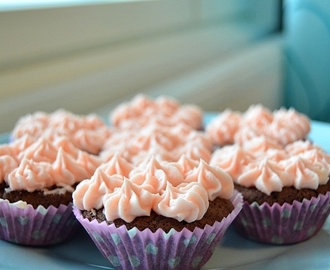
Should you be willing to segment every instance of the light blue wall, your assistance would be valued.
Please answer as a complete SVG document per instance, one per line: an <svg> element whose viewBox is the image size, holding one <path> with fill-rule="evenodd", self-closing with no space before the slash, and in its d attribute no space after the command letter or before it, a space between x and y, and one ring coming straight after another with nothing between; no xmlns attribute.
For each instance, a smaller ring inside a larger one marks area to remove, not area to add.
<svg viewBox="0 0 330 270"><path fill-rule="evenodd" d="M285 59L285 76L284 95L286 107L293 107L302 112L310 116L312 119L330 122L330 0L287 0L285 6L285 20L284 24L285 34L285 45L284 49Z"/></svg>

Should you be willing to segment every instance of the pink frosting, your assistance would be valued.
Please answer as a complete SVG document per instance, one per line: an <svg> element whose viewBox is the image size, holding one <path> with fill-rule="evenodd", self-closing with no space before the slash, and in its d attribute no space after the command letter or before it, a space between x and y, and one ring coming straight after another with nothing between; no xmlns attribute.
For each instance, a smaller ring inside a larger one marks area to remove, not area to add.
<svg viewBox="0 0 330 270"><path fill-rule="evenodd" d="M104 205L103 200L106 194L112 193L115 189L119 188L123 185L124 177L118 174L109 175L102 170L102 168L98 168L95 172L91 179L87 179L79 183L75 190L73 194L73 202L78 208L83 209L89 210L96 209L100 209Z"/></svg>
<svg viewBox="0 0 330 270"><path fill-rule="evenodd" d="M130 223L137 216L149 215L152 209L162 215L190 222L202 218L207 210L210 198L212 200L217 197L230 198L233 193L233 183L229 175L225 173L220 169L209 165L202 160L195 166L195 161L185 157L181 157L180 162L169 162L159 161L152 157L147 163L142 163L131 170L128 177L122 175L117 173L124 171L126 175L126 170L119 169L113 172L113 163L120 163L120 166L115 166L115 168L122 168L122 164L128 163L117 155L113 157L117 162L110 161L100 166L91 178L83 181L79 184L73 194L73 199L74 203L78 208L87 210L96 209L100 209L103 205L105 215L108 220L112 220L120 218Z"/></svg>
<svg viewBox="0 0 330 270"><path fill-rule="evenodd" d="M14 139L19 138L27 134L33 135L37 137L41 135L41 130L45 129L47 127L48 119L49 117L47 113L43 112L36 112L33 114L29 114L24 116L19 119L14 128L12 132L12 136Z"/></svg>
<svg viewBox="0 0 330 270"><path fill-rule="evenodd" d="M8 174L13 170L18 167L18 163L16 160L16 159L9 155L0 155L0 183L3 183L4 179L7 178Z"/></svg>
<svg viewBox="0 0 330 270"><path fill-rule="evenodd" d="M121 175L125 177L129 177L130 172L134 169L133 165L124 158L117 153L115 153L115 154L108 162L101 165L100 167L106 174L111 175L118 174L116 175Z"/></svg>
<svg viewBox="0 0 330 270"><path fill-rule="evenodd" d="M185 155L190 158L196 160L202 159L205 161L209 162L212 154L209 148L205 147L204 145L193 142L188 141L186 144L176 150L176 156L175 160L177 160L183 155Z"/></svg>
<svg viewBox="0 0 330 270"><path fill-rule="evenodd" d="M65 110L61 109L54 112L49 115L48 124L48 126L55 128L53 129L63 130L67 131L69 134L73 132L73 133L80 129L85 128L89 130L96 130L105 126L104 122L96 115L94 114L90 114L85 116L81 116L77 115Z"/></svg>
<svg viewBox="0 0 330 270"><path fill-rule="evenodd" d="M56 159L51 165L51 170L50 172L52 176L54 182L59 186L72 185L90 177L90 171L86 170L86 168L81 166L81 162L80 165L75 158L70 155L66 153L60 148L57 153ZM91 162L87 165L93 165ZM96 170L96 165L95 168Z"/></svg>
<svg viewBox="0 0 330 270"><path fill-rule="evenodd" d="M146 150L142 150L136 155L131 157L130 160L133 164L139 166L137 165L142 164L148 162L150 159L155 158L156 160L165 161L175 161L177 158L177 154L170 151L166 151L165 149L154 147L153 147Z"/></svg>
<svg viewBox="0 0 330 270"><path fill-rule="evenodd" d="M210 165L214 166L218 166L231 176L235 180L243 171L244 167L256 159L252 153L246 151L237 145L232 145L230 146L226 146L222 148L218 149L213 153L211 158Z"/></svg>
<svg viewBox="0 0 330 270"><path fill-rule="evenodd" d="M257 105L251 105L248 109L243 115L242 117L243 117L242 121L244 125L250 126L258 128L263 128L267 126L272 123L273 119L273 115L271 111L265 107L260 104L255 104Z"/></svg>
<svg viewBox="0 0 330 270"><path fill-rule="evenodd" d="M84 179L90 178L103 161L100 157L90 154L75 147L67 136L56 136L51 140L43 135L38 138L38 139L30 135L25 135L13 141L5 147L0 148L8 154L0 156L2 162L7 162L2 167L0 172L1 180L5 180L9 186L8 190L26 190L30 192L38 190L42 190L47 193L62 193L68 191L73 192L72 186ZM43 120L46 115L42 115Z"/></svg>
<svg viewBox="0 0 330 270"><path fill-rule="evenodd" d="M318 149L322 151L318 146L313 144L311 141L308 140L304 141L301 140L294 142L286 146L285 147L284 149L288 152L294 155L303 153L306 151L312 150L314 149Z"/></svg>
<svg viewBox="0 0 330 270"><path fill-rule="evenodd" d="M293 181L291 175L287 172L277 163L273 161L269 160L265 157L261 162L251 163L244 168L244 172L237 177L236 183L246 187L250 187L254 186L259 190L268 195L275 191L281 191L284 186L291 186Z"/></svg>
<svg viewBox="0 0 330 270"><path fill-rule="evenodd" d="M283 129L287 131L287 135L291 134L291 137L293 133L293 137L289 140L283 142L284 145L300 139L304 139L306 135L310 130L310 122L309 118L305 115L298 112L292 108L288 110L282 108L282 109L274 112L274 120L272 123L273 127L271 126L269 130L274 131L273 135L280 140L283 139L279 133L275 133L277 128L281 130Z"/></svg>
<svg viewBox="0 0 330 270"><path fill-rule="evenodd" d="M37 190L41 190L48 187L53 187L54 183L53 177L51 175L50 170L51 172L51 167L50 163L44 162L35 162L32 160L27 159L23 159L17 168L11 171L8 175L6 181L9 186L9 190L26 190L30 192Z"/></svg>
<svg viewBox="0 0 330 270"><path fill-rule="evenodd" d="M155 109L160 109L166 116L170 116L177 112L178 109L180 109L180 105L181 106L179 102L173 98L164 96L160 96L155 99ZM145 96L144 98L146 98Z"/></svg>
<svg viewBox="0 0 330 270"><path fill-rule="evenodd" d="M185 182L189 183L193 182L197 182L201 184L207 191L209 200L212 201L217 197L222 197L220 198L228 199L232 196L234 187L233 185L233 181L229 174L224 171L218 167L208 165L205 161L201 160L197 168L194 168L193 170L186 174L184 181Z"/></svg>
<svg viewBox="0 0 330 270"><path fill-rule="evenodd" d="M29 158L26 156L22 156L20 164L15 165L15 162L10 163L12 167L17 167L6 176L4 178L11 190L26 190L30 192L38 190L47 190L53 186L62 187L53 191L54 193L68 191L72 192L73 190L72 185L92 176L97 167L101 165L101 160L80 150L77 156L77 159L65 152L60 148L57 152L54 160L50 161L42 156L38 157Z"/></svg>
<svg viewBox="0 0 330 270"><path fill-rule="evenodd" d="M265 153L266 157L267 155L268 160L273 160L271 161L280 162L278 161L284 160L290 157L291 153L286 151L283 149L278 149L274 148L276 149L268 149ZM260 156L261 158L263 157L261 156Z"/></svg>
<svg viewBox="0 0 330 270"><path fill-rule="evenodd" d="M54 162L56 158L58 150L57 149L51 142L43 137L40 137L36 142L32 144L24 150L21 152L17 154L17 157L20 161L25 158L26 159L30 159L36 162L40 162L42 161L50 163Z"/></svg>
<svg viewBox="0 0 330 270"><path fill-rule="evenodd" d="M76 158L77 157L79 152L81 152L71 141L67 136L58 136L53 138L52 143L56 149L62 148L64 152L68 153L72 156Z"/></svg>
<svg viewBox="0 0 330 270"><path fill-rule="evenodd" d="M198 161L190 158L185 155L182 155L177 162L173 162L172 165L176 166L180 171L184 178L185 178L187 173L189 173L189 172L197 167L198 167L199 163Z"/></svg>
<svg viewBox="0 0 330 270"><path fill-rule="evenodd" d="M253 139L253 138L260 137L264 136L263 130L261 128L245 125L244 125L240 127L240 128L234 136L234 140L236 144L242 145Z"/></svg>
<svg viewBox="0 0 330 270"><path fill-rule="evenodd" d="M28 134L37 138L43 135L45 138L52 140L59 136L67 136L75 146L82 150L87 151L91 153L96 154L100 151L107 137L110 135L111 131L99 117L95 115L79 116L64 110L58 110L50 114L41 112L37 112L34 114L23 117L17 122L11 136L15 139L22 137L24 134Z"/></svg>
<svg viewBox="0 0 330 270"><path fill-rule="evenodd" d="M131 145L133 154L137 153L141 150L147 150L153 147L159 147L165 150L169 151L173 150L176 146L180 144L180 140L170 129L157 126L146 126L137 133L131 140Z"/></svg>
<svg viewBox="0 0 330 270"><path fill-rule="evenodd" d="M216 145L225 145L234 143L234 137L238 130L240 125L241 117L241 113L233 111L229 109L227 109L221 113L217 116L208 124L206 128L206 132L212 142Z"/></svg>
<svg viewBox="0 0 330 270"><path fill-rule="evenodd" d="M212 148L212 143L203 133L194 130L185 125L180 125L176 127L160 126L155 124L151 124L134 131L130 130L125 130L119 129L111 135L105 143L103 149L100 153L100 156L106 161L110 160L116 152L119 152L121 156L136 165L149 159L153 156L160 160L169 161L176 161L184 154L193 159L199 160L201 158L207 161L210 160Z"/></svg>
<svg viewBox="0 0 330 270"><path fill-rule="evenodd" d="M5 144L4 145L0 145L0 157L6 155L12 156L12 157L16 156L16 152L14 148L11 145Z"/></svg>
<svg viewBox="0 0 330 270"><path fill-rule="evenodd" d="M146 216L150 215L151 210L154 200L154 196L149 192L142 187L135 184L130 181L126 178L124 178L123 183L121 187L116 189L112 192L103 197L103 202L105 210L104 212L107 220L114 220L120 218L126 221L126 222L130 222L134 220L136 216Z"/></svg>
<svg viewBox="0 0 330 270"><path fill-rule="evenodd" d="M93 154L98 154L102 148L104 143L106 140L110 135L110 131L107 127L103 126L105 127L101 127L96 130L90 130L87 128L81 128L76 131L71 137L72 143L77 147L82 150L86 151Z"/></svg>
<svg viewBox="0 0 330 270"><path fill-rule="evenodd" d="M320 163L324 166L330 171L330 155L325 152L318 146L314 144L309 141L297 141L291 144L290 144L285 147L285 150L292 155L299 155L303 158L308 160L314 163Z"/></svg>
<svg viewBox="0 0 330 270"><path fill-rule="evenodd" d="M209 205L208 194L205 189L202 185L196 182L186 183L182 183L180 186L176 187L172 185L168 181L165 191L161 195L157 195L155 201L154 205L153 210L160 215L161 215L176 219L180 221L192 222L196 220L199 220L203 217L207 210Z"/></svg>
<svg viewBox="0 0 330 270"><path fill-rule="evenodd" d="M143 163L141 164L130 172L130 177L131 181L137 184L142 186L146 189L153 193L160 193L165 187L167 182L169 182L173 185L176 186L182 183L184 179L183 176L176 166L170 163L162 163L158 162L155 158L151 158L147 163Z"/></svg>
<svg viewBox="0 0 330 270"><path fill-rule="evenodd" d="M132 164L128 162L117 153L107 162L101 165L96 169L94 174L90 178L83 181L78 184L76 191L73 195L73 200L79 208L88 210L101 208L103 205L103 196L114 191L116 188L120 188L123 185L124 177L128 177L133 168ZM78 200L83 196L84 200Z"/></svg>
<svg viewBox="0 0 330 270"><path fill-rule="evenodd" d="M149 124L157 122L162 125L170 126L174 126L181 123L188 125L192 128L200 128L202 124L202 110L198 107L194 105L182 105L177 101L169 97L161 96L154 100L144 95L140 94L131 99L131 101L121 104L112 111L109 116L111 123L115 126L119 126L126 129L128 128L132 128L136 129Z"/></svg>
<svg viewBox="0 0 330 270"><path fill-rule="evenodd" d="M208 135L216 145L226 145L236 143L241 144L256 137L264 136L284 146L295 141L305 139L310 130L310 120L304 115L299 113L292 108L288 110L283 108L273 112L258 103L257 105L251 105L245 113L233 112L229 109L220 114L212 121L207 125L206 130Z"/></svg>
<svg viewBox="0 0 330 270"><path fill-rule="evenodd" d="M200 108L194 105L183 105L185 106L181 106L179 110L174 114L173 119L177 119L177 122L186 124L194 129L198 129L201 127L203 118L202 112Z"/></svg>
<svg viewBox="0 0 330 270"><path fill-rule="evenodd" d="M312 161L303 158L299 156L293 156L288 159L281 162L281 164L285 169L291 176L293 180L293 186L297 189L308 188L313 189L317 189L318 185L326 184L329 179L329 172L328 168L324 166L320 163L313 163Z"/></svg>
<svg viewBox="0 0 330 270"><path fill-rule="evenodd" d="M255 144L244 147L237 145L228 146L218 149L212 154L211 165L220 167L232 177L235 183L248 187L255 187L266 194L276 191L281 191L284 186L293 186L297 189L308 188L315 189L320 185L326 184L329 178L330 170L330 156L319 147L307 141L297 141L284 147L270 147L266 146L262 143L263 147L255 147ZM254 142L251 139L247 144Z"/></svg>
<svg viewBox="0 0 330 270"><path fill-rule="evenodd" d="M94 173L97 168L103 163L102 159L97 156L89 154L86 152L79 150L77 155L75 159L75 162L77 166L84 169L83 179L76 176L78 181L86 178L90 178ZM65 150L62 151L66 152Z"/></svg>
<svg viewBox="0 0 330 270"><path fill-rule="evenodd" d="M259 136L257 137L251 138L251 140L243 142L242 143L242 147L245 151L253 153L256 156L261 155L261 156L265 154L268 150L280 150L284 148L274 140L271 139L265 136Z"/></svg>
<svg viewBox="0 0 330 270"><path fill-rule="evenodd" d="M33 144L39 139L29 134L26 134L16 139L10 143L10 146L14 149L15 153L15 155L19 155L18 154L26 149Z"/></svg>

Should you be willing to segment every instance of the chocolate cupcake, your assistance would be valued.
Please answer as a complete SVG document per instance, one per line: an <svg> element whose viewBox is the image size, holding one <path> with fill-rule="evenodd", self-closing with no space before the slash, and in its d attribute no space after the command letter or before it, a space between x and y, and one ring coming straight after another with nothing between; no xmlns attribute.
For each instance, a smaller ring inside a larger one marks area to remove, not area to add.
<svg viewBox="0 0 330 270"><path fill-rule="evenodd" d="M74 146L79 149L95 155L98 154L107 138L111 134L111 130L100 117L94 114L84 115L77 115L63 109L60 109L51 113L41 112L37 112L23 116L17 122L11 133L11 140L16 140L28 134L33 137L38 138L42 136L52 141L59 137L67 137Z"/></svg>
<svg viewBox="0 0 330 270"><path fill-rule="evenodd" d="M206 125L206 133L216 147L234 144L242 145L245 142L257 137L263 136L279 145L284 146L293 142L305 139L310 130L310 121L307 116L298 112L292 108L288 109L281 108L281 109L272 111L258 103L257 105L252 105L243 113L226 109L224 112L220 113Z"/></svg>
<svg viewBox="0 0 330 270"><path fill-rule="evenodd" d="M195 161L183 162L159 162L154 158L133 168L123 159L115 156L116 162L106 163L96 170L92 178L81 182L73 194L74 202L74 212L78 220L85 228L103 255L118 269L152 269L158 267L162 269L198 269L207 262L228 227L241 209L242 198L238 193L234 192L232 180L228 174L201 161L194 166ZM114 169L112 164L117 164L117 168L126 168L120 173ZM122 172L129 176L123 176Z"/></svg>
<svg viewBox="0 0 330 270"><path fill-rule="evenodd" d="M2 167L0 190L0 239L19 244L34 246L41 246L50 245L62 242L74 234L79 225L72 213L72 194L78 182L91 176L96 168L101 162L98 158L80 150L73 146L70 141L64 138L54 143L42 137L25 145L26 140L19 142L15 141L0 148L9 150L6 155L0 156L0 160L6 165ZM58 150L58 145L62 145ZM73 152L69 153L70 148Z"/></svg>
<svg viewBox="0 0 330 270"><path fill-rule="evenodd" d="M297 141L281 149L267 149L262 155L262 150L255 153L246 151L246 155L228 155L230 151L226 150L226 158L232 162L219 164L223 154L221 149L214 154L212 165L218 164L234 177L235 187L242 195L244 200L243 209L233 223L239 233L255 241L273 244L291 244L303 241L315 235L323 226L330 212L330 183L329 179L330 169L330 156L321 149L308 141ZM246 161L248 156L250 161Z"/></svg>

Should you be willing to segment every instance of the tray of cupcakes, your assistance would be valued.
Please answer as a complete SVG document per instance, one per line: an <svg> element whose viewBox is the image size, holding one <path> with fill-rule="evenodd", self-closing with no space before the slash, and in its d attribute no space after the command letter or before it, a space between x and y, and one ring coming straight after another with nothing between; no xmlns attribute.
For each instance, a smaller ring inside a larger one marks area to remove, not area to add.
<svg viewBox="0 0 330 270"><path fill-rule="evenodd" d="M205 112L195 104L182 104L173 98L164 96L152 98L141 94L115 107L106 120L95 114L77 115L63 109L51 113L37 112L21 117L9 135L3 135L0 147L0 249L11 250L15 253L38 254L38 260L28 259L25 267L32 268L42 261L52 269L65 269L76 266L82 269L102 268L107 269L204 269L234 267L248 270L270 258L277 258L293 249L300 250L305 243L330 237L330 231L325 229L330 211L330 156L318 142L317 136L313 136L313 120L291 108L271 111L260 104L252 105L244 112L228 109L222 112ZM311 253L312 258L321 254L325 247L321 244ZM4 265L12 268L19 267L19 263L13 259Z"/></svg>

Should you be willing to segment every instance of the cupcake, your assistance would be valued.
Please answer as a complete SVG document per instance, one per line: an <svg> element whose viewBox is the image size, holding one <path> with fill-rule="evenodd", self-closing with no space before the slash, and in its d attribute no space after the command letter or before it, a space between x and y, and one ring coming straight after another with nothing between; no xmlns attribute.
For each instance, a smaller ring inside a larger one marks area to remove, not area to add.
<svg viewBox="0 0 330 270"><path fill-rule="evenodd" d="M288 109L280 108L282 109L272 111L258 103L257 105L252 105L243 113L228 109L223 112L218 114L206 127L206 133L215 146L224 146L233 144L237 144L241 145L245 142L257 137L263 136L279 145L284 146L293 142L305 139L310 131L310 122L307 116L298 112L292 108Z"/></svg>
<svg viewBox="0 0 330 270"><path fill-rule="evenodd" d="M235 189L241 193L244 201L243 208L233 223L238 232L250 239L260 242L271 244L292 244L306 240L318 233L324 224L330 212L330 183L329 179L330 169L330 156L320 148L308 141L297 141L281 149L265 148L263 154L260 148L251 147L249 151L241 149L235 150L237 154L233 151L219 149L214 154L210 163L213 167L217 164L232 176L235 184ZM260 149L254 153L251 149ZM233 149L239 146L229 146ZM225 158L226 162L222 162Z"/></svg>
<svg viewBox="0 0 330 270"><path fill-rule="evenodd" d="M37 112L23 116L19 119L11 133L11 140L15 140L27 134L36 138L42 136L53 141L54 138L64 136L68 138L74 146L81 150L85 151L92 154L98 154L102 147L107 137L111 134L111 130L99 116L91 114L85 116L81 115L77 115L65 110L61 109L49 114L44 112Z"/></svg>
<svg viewBox="0 0 330 270"><path fill-rule="evenodd" d="M196 160L202 159L208 162L210 160L212 151L212 142L207 138L203 132L195 130L181 124L177 126L161 126L155 123L150 123L136 130L132 130L120 128L115 128L114 131L105 142L99 156L105 161L109 160L118 152L128 161L134 164L138 164L145 160L149 159L153 156L159 160L172 161L178 161L181 156L184 155Z"/></svg>
<svg viewBox="0 0 330 270"><path fill-rule="evenodd" d="M86 230L100 251L111 263L116 269L200 269L209 259L227 229L241 209L242 197L233 189L233 183L229 175L218 168L212 167L202 160L198 162L185 157L179 158L180 162L162 162L152 158L148 161L138 166L134 166L116 154L112 160L98 168L91 178L83 181L79 184L73 194L74 212L78 220Z"/></svg>
<svg viewBox="0 0 330 270"><path fill-rule="evenodd" d="M75 233L79 225L72 213L72 194L78 182L91 176L101 163L100 159L74 147L67 138L58 139L56 144L43 137L30 141L27 138L15 141L9 144L1 146L0 149L6 149L7 154L0 156L1 167L0 172L0 239L19 244L33 246L45 246L63 242Z"/></svg>
<svg viewBox="0 0 330 270"><path fill-rule="evenodd" d="M139 94L128 102L122 103L115 108L109 115L110 123L114 126L126 129L137 129L152 123L156 123L162 126L171 126L173 127L179 124L183 124L195 129L202 129L203 114L202 109L195 105L191 104L181 104L176 100L172 98L164 96L160 96L155 99Z"/></svg>

